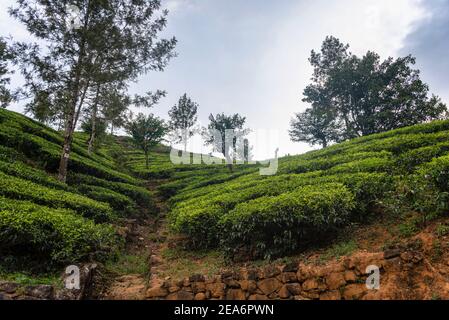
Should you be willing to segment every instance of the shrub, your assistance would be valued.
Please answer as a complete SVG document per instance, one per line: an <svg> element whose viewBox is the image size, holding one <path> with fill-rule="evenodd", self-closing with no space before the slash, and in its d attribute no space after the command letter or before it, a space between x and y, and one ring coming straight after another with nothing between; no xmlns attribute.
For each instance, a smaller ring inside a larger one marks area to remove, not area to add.
<svg viewBox="0 0 449 320"><path fill-rule="evenodd" d="M83 194L87 195L88 197L101 202L108 203L112 208L117 213L121 216L124 216L136 213L136 208L134 204L131 199L126 196L105 188L97 186L84 185L80 185L77 189Z"/></svg>
<svg viewBox="0 0 449 320"><path fill-rule="evenodd" d="M27 180L29 180L39 184L57 189L66 190L69 188L66 184L60 182L45 172L31 167L20 162L8 163L0 161L0 171L6 174Z"/></svg>
<svg viewBox="0 0 449 320"><path fill-rule="evenodd" d="M309 242L316 242L321 234L333 231L347 221L350 213L354 206L354 198L351 192L341 184L328 184L320 186L306 186L289 193L274 197L264 197L237 205L234 210L223 216L220 222L223 234L221 238L222 243L227 250L231 252L243 245L255 256L271 257L290 252L299 248Z"/></svg>
<svg viewBox="0 0 449 320"><path fill-rule="evenodd" d="M69 172L67 179L68 184L74 186L82 184L102 187L108 189L124 195L134 200L139 205L145 207L151 207L153 203L151 193L145 188L130 184L118 182L112 182L86 175L77 173Z"/></svg>
<svg viewBox="0 0 449 320"><path fill-rule="evenodd" d="M95 201L89 198L76 194L46 187L16 177L10 176L0 172L0 195L11 198L32 201L38 204L44 205L55 208L67 208L71 209L87 218L91 218L98 222L110 221L113 217L111 208L107 204Z"/></svg>
<svg viewBox="0 0 449 320"><path fill-rule="evenodd" d="M104 260L120 243L114 229L108 225L97 225L93 221L80 217L70 210L62 209L53 209L25 201L12 200L0 197L0 244L5 253L9 251L22 254L29 254L40 259L50 258L52 263L58 264L67 263L72 263L91 258L98 260Z"/></svg>

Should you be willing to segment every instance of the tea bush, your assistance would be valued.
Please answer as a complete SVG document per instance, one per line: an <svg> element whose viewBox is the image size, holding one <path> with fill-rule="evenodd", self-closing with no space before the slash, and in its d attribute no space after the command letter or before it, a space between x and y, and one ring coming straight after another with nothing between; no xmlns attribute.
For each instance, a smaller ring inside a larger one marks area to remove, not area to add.
<svg viewBox="0 0 449 320"><path fill-rule="evenodd" d="M37 259L43 259L48 258L50 262L55 264L72 263L88 259L102 260L110 253L119 247L120 241L114 229L109 225L96 224L92 221L81 217L70 210L62 209L53 209L30 202L14 200L0 197L0 243L3 253L10 252L23 255L29 254Z"/></svg>

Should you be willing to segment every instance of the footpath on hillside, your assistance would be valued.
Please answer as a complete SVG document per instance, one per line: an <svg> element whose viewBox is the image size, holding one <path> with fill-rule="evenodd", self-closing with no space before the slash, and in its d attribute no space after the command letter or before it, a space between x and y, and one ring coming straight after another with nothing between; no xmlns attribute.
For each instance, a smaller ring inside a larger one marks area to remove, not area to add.
<svg viewBox="0 0 449 320"><path fill-rule="evenodd" d="M314 249L296 256L270 262L250 262L226 264L224 258L215 252L206 252L190 251L185 248L186 239L170 233L167 223L168 206L165 199L158 194L157 188L169 180L154 180L146 185L155 195L155 202L158 214L145 219L129 221L127 228L127 241L126 254L145 257L146 265L144 274L126 274L118 276L108 283L100 298L109 300L124 299L128 300L161 299L189 300L224 299L240 300L293 299L298 300L319 299L323 300L358 299L449 299L449 253L443 250L449 243L449 235L438 236L436 230L437 221L415 236L401 240L389 232L389 226L380 222L364 227L359 226L351 231L352 237L323 249ZM379 265L381 278L379 290L368 290L365 283L367 278L366 268L371 265Z"/></svg>

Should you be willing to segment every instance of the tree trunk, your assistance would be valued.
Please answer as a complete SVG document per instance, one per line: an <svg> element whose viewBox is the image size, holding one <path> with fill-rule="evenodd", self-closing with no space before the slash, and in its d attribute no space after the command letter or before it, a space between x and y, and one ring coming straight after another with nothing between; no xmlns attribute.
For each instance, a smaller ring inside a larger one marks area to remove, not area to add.
<svg viewBox="0 0 449 320"><path fill-rule="evenodd" d="M148 155L148 151L145 151L146 166L146 169L149 169L149 162Z"/></svg>
<svg viewBox="0 0 449 320"><path fill-rule="evenodd" d="M95 98L93 108L91 123L91 132L88 145L88 154L90 155L92 152L96 134L96 127L98 107L98 100L100 85L97 85L96 95Z"/></svg>
<svg viewBox="0 0 449 320"><path fill-rule="evenodd" d="M58 175L58 180L64 183L66 182L68 163L70 155L71 150L71 146L73 138L73 128L75 112L74 108L72 108L69 113L64 134L64 140L62 156L61 155Z"/></svg>
<svg viewBox="0 0 449 320"><path fill-rule="evenodd" d="M80 46L78 57L74 70L75 72L74 79L71 90L71 99L67 116L66 129L65 127L63 148L59 166L58 174L58 178L61 182L65 183L67 178L67 172L69 159L72 145L73 137L75 126L77 119L75 119L77 109L82 71L82 66L84 61L86 46L86 40L84 37L81 41ZM84 24L84 28L88 28L87 27L89 21L90 9L90 0L88 6L88 10L86 14L86 18Z"/></svg>

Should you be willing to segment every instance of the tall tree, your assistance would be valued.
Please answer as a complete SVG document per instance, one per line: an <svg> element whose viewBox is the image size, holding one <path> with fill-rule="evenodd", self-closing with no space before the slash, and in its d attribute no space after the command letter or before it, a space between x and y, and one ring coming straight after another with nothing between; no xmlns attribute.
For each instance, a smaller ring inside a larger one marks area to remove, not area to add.
<svg viewBox="0 0 449 320"><path fill-rule="evenodd" d="M215 116L211 114L209 117L210 122L207 128L204 128L202 134L206 145L211 145L215 151L220 152L226 159L230 170L232 171L232 165L233 161L236 156L236 150L239 140L242 140L251 131L243 127L247 119L238 114L228 115L222 113Z"/></svg>
<svg viewBox="0 0 449 320"><path fill-rule="evenodd" d="M127 132L131 135L136 146L140 148L144 151L146 162L146 168L149 169L149 152L152 147L156 146L163 141L164 137L168 131L168 129L164 121L155 116L151 114L146 116L140 112L137 117L128 123L126 128Z"/></svg>
<svg viewBox="0 0 449 320"><path fill-rule="evenodd" d="M20 57L21 68L26 80L26 87L34 100L42 91L46 102L55 107L56 113L61 113L64 120L64 141L59 170L59 179L65 182L74 131L90 90L98 84L97 75L102 72L115 75L110 81L120 81L135 80L139 74L153 70L163 70L172 56L176 39L159 39L159 33L165 28L167 11L160 12L160 0L137 1L133 0L70 0L66 1L52 0L45 1L31 0L18 0L18 7L10 9L10 14L24 24L32 35L47 45L44 51L38 44L17 43L15 48ZM73 25L73 8L77 8L75 18L79 23Z"/></svg>
<svg viewBox="0 0 449 320"><path fill-rule="evenodd" d="M361 58L349 52L349 45L344 45L336 37L327 37L324 41L320 52L313 51L309 60L314 69L312 77L312 83L305 88L303 101L311 104L311 108L300 114L292 122L292 129L290 133L293 140L325 144L370 134L377 133L429 121L440 118L447 110L446 105L440 103L440 99L432 94L429 98L429 87L420 78L420 71L413 68L415 58L408 56L395 59L391 58L381 61L379 54L369 51Z"/></svg>
<svg viewBox="0 0 449 320"><path fill-rule="evenodd" d="M8 69L8 65L14 57L13 53L9 48L6 42L0 36L0 108L6 108L14 99L14 94L7 87L10 83L9 74L12 72Z"/></svg>
<svg viewBox="0 0 449 320"><path fill-rule="evenodd" d="M184 147L184 151L186 151L187 147L188 140L197 132L197 128L195 128L197 121L197 112L198 104L194 102L185 94L179 98L177 105L173 106L169 113L170 120L169 125L171 131L174 136L174 143L178 143L182 142Z"/></svg>
<svg viewBox="0 0 449 320"><path fill-rule="evenodd" d="M297 113L291 123L291 128L289 132L292 141L297 142L307 142L313 145L320 144L323 148L327 147L330 141L338 141L339 132L338 127L334 120L332 114L327 114L325 110L314 108L308 108L305 112Z"/></svg>

